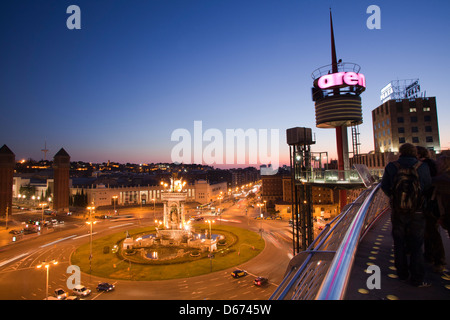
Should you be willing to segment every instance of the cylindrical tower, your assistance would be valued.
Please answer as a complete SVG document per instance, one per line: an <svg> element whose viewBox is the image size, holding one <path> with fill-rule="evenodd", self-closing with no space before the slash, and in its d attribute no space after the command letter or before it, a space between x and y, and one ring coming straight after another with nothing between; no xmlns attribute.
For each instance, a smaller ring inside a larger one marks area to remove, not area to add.
<svg viewBox="0 0 450 320"><path fill-rule="evenodd" d="M337 61L332 18L331 11L330 12L331 45L332 55L332 64L316 69L312 74L313 82L312 95L312 99L315 103L316 121L316 127L321 128L335 128L336 132L336 138L338 162L338 169L342 172L350 169L349 160L347 129L348 126L358 125L362 123L362 110L360 94L365 90L366 82L364 75L360 73L360 66L354 63L342 62L342 60ZM340 190L340 206L342 210L346 203L346 190Z"/></svg>

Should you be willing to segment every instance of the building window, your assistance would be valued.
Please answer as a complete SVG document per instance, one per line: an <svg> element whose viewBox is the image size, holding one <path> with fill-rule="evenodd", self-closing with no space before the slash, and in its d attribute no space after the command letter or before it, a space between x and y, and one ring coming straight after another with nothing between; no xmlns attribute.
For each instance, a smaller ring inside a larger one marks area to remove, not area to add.
<svg viewBox="0 0 450 320"><path fill-rule="evenodd" d="M426 138L426 142L433 142L433 137L431 136L427 136Z"/></svg>
<svg viewBox="0 0 450 320"><path fill-rule="evenodd" d="M410 108L409 111L412 112L417 112L417 109L415 108Z"/></svg>
<svg viewBox="0 0 450 320"><path fill-rule="evenodd" d="M412 142L415 143L419 143L419 138L417 137L412 137Z"/></svg>
<svg viewBox="0 0 450 320"><path fill-rule="evenodd" d="M411 127L411 132L416 133L418 132L418 127Z"/></svg>
<svg viewBox="0 0 450 320"><path fill-rule="evenodd" d="M406 142L404 137L399 137L399 143L405 143Z"/></svg>
<svg viewBox="0 0 450 320"><path fill-rule="evenodd" d="M432 127L430 126L425 126L425 132L432 132Z"/></svg>
<svg viewBox="0 0 450 320"><path fill-rule="evenodd" d="M431 121L431 116L427 115L425 116L424 117L424 121L428 121L427 122Z"/></svg>
<svg viewBox="0 0 450 320"><path fill-rule="evenodd" d="M404 118L402 117L398 117L397 120L398 123L404 123Z"/></svg>
<svg viewBox="0 0 450 320"><path fill-rule="evenodd" d="M417 122L417 116L411 116L410 119L411 122L413 123Z"/></svg>
<svg viewBox="0 0 450 320"><path fill-rule="evenodd" d="M423 111L426 112L430 111L430 107L423 107Z"/></svg>
<svg viewBox="0 0 450 320"><path fill-rule="evenodd" d="M405 128L403 127L398 127L398 133L404 133L405 132Z"/></svg>

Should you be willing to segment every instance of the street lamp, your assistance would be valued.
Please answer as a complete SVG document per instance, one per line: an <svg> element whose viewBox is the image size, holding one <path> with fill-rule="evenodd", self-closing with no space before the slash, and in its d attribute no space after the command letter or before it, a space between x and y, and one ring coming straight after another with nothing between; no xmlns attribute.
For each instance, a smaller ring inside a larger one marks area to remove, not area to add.
<svg viewBox="0 0 450 320"><path fill-rule="evenodd" d="M43 231L44 223L44 209L47 205L47 203L43 202L45 203L39 203L39 206L42 207L42 216L41 227L41 231Z"/></svg>
<svg viewBox="0 0 450 320"><path fill-rule="evenodd" d="M155 200L157 199L153 198L152 200L154 204L153 209L154 215L154 219L156 217L155 208Z"/></svg>
<svg viewBox="0 0 450 320"><path fill-rule="evenodd" d="M89 225L90 225L90 254L89 258L90 272L91 274L91 270L92 252L92 226L97 222L92 220L92 210L96 209L95 208L94 206L90 206L86 208L88 209L90 213L89 217L89 221L85 222Z"/></svg>
<svg viewBox="0 0 450 320"><path fill-rule="evenodd" d="M210 220L206 220L206 221L209 225L210 242L210 270L212 273L212 239L211 224L215 222L215 220L209 219Z"/></svg>
<svg viewBox="0 0 450 320"><path fill-rule="evenodd" d="M39 269L43 267L46 268L47 273L46 280L46 300L48 300L48 291L49 273L49 269L51 265L55 265L59 263L55 260L50 260L52 261L46 262L44 261L40 264L35 267L38 269Z"/></svg>
<svg viewBox="0 0 450 320"><path fill-rule="evenodd" d="M116 202L118 198L118 196L116 195L114 196L112 196L114 208L114 212L116 215Z"/></svg>
<svg viewBox="0 0 450 320"><path fill-rule="evenodd" d="M257 206L259 207L260 211L260 237L262 240L262 222L263 214L261 212L261 207L264 205L260 203L258 203Z"/></svg>

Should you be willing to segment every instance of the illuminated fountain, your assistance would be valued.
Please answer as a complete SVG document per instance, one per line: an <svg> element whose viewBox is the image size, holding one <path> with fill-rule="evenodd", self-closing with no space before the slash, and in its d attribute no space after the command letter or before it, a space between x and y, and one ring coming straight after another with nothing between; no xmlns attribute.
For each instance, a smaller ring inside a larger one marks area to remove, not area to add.
<svg viewBox="0 0 450 320"><path fill-rule="evenodd" d="M170 188L161 192L161 198L164 204L163 219L162 224L163 228L157 228L157 235L163 242L167 240L179 242L186 235L189 239L191 235L189 225L185 219L185 204L187 196L187 191L182 188L187 184L181 180L183 179L177 179L177 175L175 173L171 179Z"/></svg>
<svg viewBox="0 0 450 320"><path fill-rule="evenodd" d="M156 233L140 235L135 239L125 239L124 244L124 248L133 249L138 249L141 253L144 259L157 260L170 260L188 255L193 252L205 252L218 250L216 244L224 236L211 234L211 223L215 222L210 220L209 232L200 233L196 233L191 230L191 221L186 221L185 216L185 204L188 192L183 189L186 184L182 179L178 179L175 173L171 179L171 185L161 192L161 198L164 204L163 219L162 221L155 220L156 226Z"/></svg>

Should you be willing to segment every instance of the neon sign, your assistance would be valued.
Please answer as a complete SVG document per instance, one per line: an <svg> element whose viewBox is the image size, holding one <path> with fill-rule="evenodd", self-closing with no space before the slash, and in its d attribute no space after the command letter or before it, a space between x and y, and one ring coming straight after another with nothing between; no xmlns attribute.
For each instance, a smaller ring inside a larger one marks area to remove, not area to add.
<svg viewBox="0 0 450 320"><path fill-rule="evenodd" d="M337 73L330 74L322 76L318 79L317 84L320 89L328 89L333 87L348 86L360 86L365 88L366 86L365 76L363 74L352 72L339 72Z"/></svg>

